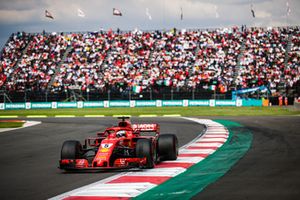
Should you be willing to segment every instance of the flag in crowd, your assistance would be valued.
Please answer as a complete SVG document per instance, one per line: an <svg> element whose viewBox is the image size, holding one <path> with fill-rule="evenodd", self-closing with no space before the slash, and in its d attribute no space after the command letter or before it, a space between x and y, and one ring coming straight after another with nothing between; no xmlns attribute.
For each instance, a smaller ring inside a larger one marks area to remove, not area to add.
<svg viewBox="0 0 300 200"><path fill-rule="evenodd" d="M78 16L84 18L85 17L85 13L80 9L78 7L77 14Z"/></svg>
<svg viewBox="0 0 300 200"><path fill-rule="evenodd" d="M150 9L146 8L146 15L148 16L149 20L152 20L152 16L150 15L149 10Z"/></svg>
<svg viewBox="0 0 300 200"><path fill-rule="evenodd" d="M216 85L210 85L209 88L210 90L215 91L216 89Z"/></svg>
<svg viewBox="0 0 300 200"><path fill-rule="evenodd" d="M253 9L253 5L251 3L251 9L252 17L255 18L255 13Z"/></svg>
<svg viewBox="0 0 300 200"><path fill-rule="evenodd" d="M51 13L47 10L45 10L45 17L47 17L53 19L54 19L54 18Z"/></svg>
<svg viewBox="0 0 300 200"><path fill-rule="evenodd" d="M291 12L290 5L289 7L289 2L287 0L286 4L287 10L287 16L289 16Z"/></svg>
<svg viewBox="0 0 300 200"><path fill-rule="evenodd" d="M121 11L115 8L113 8L113 15L118 16L122 16L122 15Z"/></svg>
<svg viewBox="0 0 300 200"><path fill-rule="evenodd" d="M183 10L181 6L181 12L180 19L183 20Z"/></svg>
<svg viewBox="0 0 300 200"><path fill-rule="evenodd" d="M138 93L142 92L142 86L133 86L132 90L133 90L134 93Z"/></svg>
<svg viewBox="0 0 300 200"><path fill-rule="evenodd" d="M164 80L164 85L166 86L170 86L172 83L172 81L168 79Z"/></svg>

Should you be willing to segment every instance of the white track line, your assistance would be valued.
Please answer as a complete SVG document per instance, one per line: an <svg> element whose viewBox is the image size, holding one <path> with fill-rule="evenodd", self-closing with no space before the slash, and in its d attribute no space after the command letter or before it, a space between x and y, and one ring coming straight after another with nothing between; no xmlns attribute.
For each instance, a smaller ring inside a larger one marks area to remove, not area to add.
<svg viewBox="0 0 300 200"><path fill-rule="evenodd" d="M41 123L40 121L25 121L25 122L22 127L14 128L0 128L0 132L5 132L15 130L24 128L37 125Z"/></svg>

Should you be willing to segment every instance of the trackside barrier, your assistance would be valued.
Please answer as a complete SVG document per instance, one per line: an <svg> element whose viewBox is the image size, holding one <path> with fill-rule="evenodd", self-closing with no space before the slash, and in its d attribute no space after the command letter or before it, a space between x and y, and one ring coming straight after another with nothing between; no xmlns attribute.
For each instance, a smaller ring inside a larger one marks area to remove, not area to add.
<svg viewBox="0 0 300 200"><path fill-rule="evenodd" d="M128 100L100 101L91 101L85 102L81 101L75 102L38 102L16 103L0 103L0 110L6 110L27 109L50 109L73 108L97 108L120 107L168 107L172 106L183 107L208 106L212 107L219 106L234 106L238 107L243 106L262 106L262 100L246 100L239 99L235 100L148 100L150 101L144 100L134 100L126 101Z"/></svg>

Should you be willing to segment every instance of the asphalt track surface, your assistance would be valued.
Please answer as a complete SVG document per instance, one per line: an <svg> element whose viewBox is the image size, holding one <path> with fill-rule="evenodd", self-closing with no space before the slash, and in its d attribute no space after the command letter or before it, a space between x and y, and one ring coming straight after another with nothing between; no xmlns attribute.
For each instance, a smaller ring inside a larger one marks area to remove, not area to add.
<svg viewBox="0 0 300 200"><path fill-rule="evenodd" d="M82 141L88 136L92 136L97 132L103 130L107 127L116 124L116 119L110 118L48 118L39 120L43 122L41 125L13 131L0 133L0 178L0 199L46 199L79 187L108 177L118 172L84 173L65 173L57 169L61 146L64 140L75 139ZM293 116L291 117L215 117L209 119L226 119L238 122L247 127L253 134L253 140L252 147L240 161L234 165L230 171L217 181L209 186L192 199L273 199L300 199L300 117ZM141 123L145 122L161 124L161 133L175 133L179 139L180 146L186 144L198 135L204 127L200 125L183 119L173 118L133 118L132 121Z"/></svg>
<svg viewBox="0 0 300 200"><path fill-rule="evenodd" d="M18 130L0 133L0 178L0 200L11 199L33 200L46 199L91 183L95 182L113 175L119 172L78 173L65 173L57 168L62 144L65 140L70 140L75 139L83 142L86 137L95 136L97 132L102 131L107 127L117 124L118 120L115 118L49 118L45 119L36 119L42 121L42 124L35 126ZM182 119L168 118L132 118L132 123L141 123L145 122L152 123L159 123L161 127L161 133L175 133L178 137L180 147L187 143L197 136L204 127L194 122Z"/></svg>
<svg viewBox="0 0 300 200"><path fill-rule="evenodd" d="M300 116L292 116L290 117L226 117L222 118L227 120L235 121L245 126L253 133L253 139L251 148L242 159L234 165L228 173L223 177L214 183L210 185L199 194L192 199L210 200L219 199L225 200L230 199L247 200L251 199L260 200L300 200Z"/></svg>

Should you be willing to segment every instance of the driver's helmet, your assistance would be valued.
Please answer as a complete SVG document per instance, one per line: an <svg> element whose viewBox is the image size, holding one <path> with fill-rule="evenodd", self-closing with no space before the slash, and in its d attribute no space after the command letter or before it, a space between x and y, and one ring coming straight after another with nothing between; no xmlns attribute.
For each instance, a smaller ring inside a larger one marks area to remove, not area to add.
<svg viewBox="0 0 300 200"><path fill-rule="evenodd" d="M126 131L125 130L121 130L117 132L116 135L118 137L125 137L126 135Z"/></svg>

